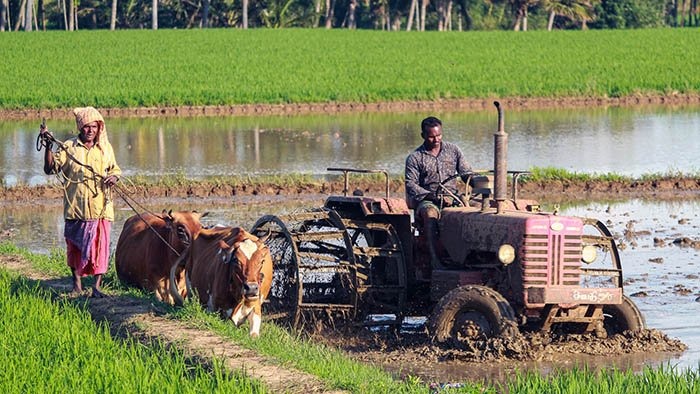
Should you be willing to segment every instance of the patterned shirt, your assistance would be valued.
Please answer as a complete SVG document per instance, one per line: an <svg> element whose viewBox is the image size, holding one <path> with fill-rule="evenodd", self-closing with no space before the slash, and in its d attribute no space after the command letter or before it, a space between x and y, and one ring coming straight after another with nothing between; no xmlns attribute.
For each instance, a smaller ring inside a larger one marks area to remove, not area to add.
<svg viewBox="0 0 700 394"><path fill-rule="evenodd" d="M113 205L104 192L102 182L103 177L112 175L121 176L121 170L117 164L111 144L107 143L103 144L97 143L89 150L80 140L78 136L64 142L65 150L60 150L55 160L55 170L59 173L65 189L64 200L64 219L69 220L85 220L106 219L110 221L114 221L114 212ZM81 163L92 168L94 172L76 162L68 157L68 153Z"/></svg>
<svg viewBox="0 0 700 394"><path fill-rule="evenodd" d="M431 155L422 145L412 152L406 159L405 171L405 182L406 198L409 208L416 208L420 202L430 194L437 191L439 183L450 176L471 171L471 167L466 161L463 154L457 145L443 141L439 152L437 156ZM450 191L457 193L456 177L445 185Z"/></svg>

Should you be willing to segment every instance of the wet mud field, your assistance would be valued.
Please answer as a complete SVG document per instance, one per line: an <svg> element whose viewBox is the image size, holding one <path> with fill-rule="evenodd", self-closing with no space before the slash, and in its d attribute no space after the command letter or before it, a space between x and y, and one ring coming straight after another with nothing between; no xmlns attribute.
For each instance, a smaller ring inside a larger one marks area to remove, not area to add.
<svg viewBox="0 0 700 394"><path fill-rule="evenodd" d="M342 348L358 359L382 365L398 374L419 376L427 381L456 382L467 380L503 381L517 371L537 371L541 373L576 367L594 369L611 368L640 370L647 366L671 365L680 370L700 366L700 322L696 317L700 312L700 200L666 201L635 199L614 203L586 203L563 209L560 214L599 218L610 228L619 245L623 267L624 291L640 309L647 323L647 329L634 333L629 332L603 339L590 335L580 335L557 332L547 335L536 332L524 332L512 338L483 341L461 341L457 348L432 344L420 317L414 326L404 326L400 332L385 330L356 330L338 335L317 335L318 339Z"/></svg>
<svg viewBox="0 0 700 394"><path fill-rule="evenodd" d="M662 198L632 196L615 202L578 202L567 204L557 201L561 215L596 217L608 226L619 243L626 296L630 296L645 317L648 330L600 339L590 336L556 333L549 335L527 332L513 338L462 342L459 348L448 348L432 344L422 323L425 317L416 317L398 332L385 329L338 329L331 331L320 331L310 334L314 339L342 349L356 359L377 364L401 376L414 375L428 382L456 382L468 380L502 381L517 371L538 371L545 374L562 368L585 367L590 369L611 368L640 370L646 366L669 364L680 369L697 367L700 363L700 286L700 196L696 191L683 195L672 193ZM250 228L256 219L265 214L283 215L300 209L321 205L326 195L303 193L296 196L260 193L219 199L162 196L151 200L150 209L195 209L210 212L205 224L234 224ZM0 203L1 220L0 239L12 241L31 250L46 252L46 240L51 240L52 247L63 248L59 234L62 223L59 200L34 196L45 203L30 207L18 200ZM117 204L119 208L112 239L117 240L124 219L134 213L122 204ZM553 207L542 201L545 211Z"/></svg>

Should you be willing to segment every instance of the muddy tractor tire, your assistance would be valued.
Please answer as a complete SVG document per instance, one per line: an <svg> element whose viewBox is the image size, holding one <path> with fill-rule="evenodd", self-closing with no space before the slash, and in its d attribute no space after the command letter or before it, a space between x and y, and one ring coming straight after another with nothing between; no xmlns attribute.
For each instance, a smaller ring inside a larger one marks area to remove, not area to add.
<svg viewBox="0 0 700 394"><path fill-rule="evenodd" d="M617 305L608 305L604 306L603 311L604 319L603 324L608 336L621 333L625 331L637 331L646 328L645 319L637 307L629 297L623 295L621 304Z"/></svg>
<svg viewBox="0 0 700 394"><path fill-rule="evenodd" d="M441 343L450 343L457 346L462 339L485 339L498 337L509 338L519 334L513 310L507 300L497 292L487 287L467 285L454 289L444 296L436 306L429 320L429 329L434 341Z"/></svg>

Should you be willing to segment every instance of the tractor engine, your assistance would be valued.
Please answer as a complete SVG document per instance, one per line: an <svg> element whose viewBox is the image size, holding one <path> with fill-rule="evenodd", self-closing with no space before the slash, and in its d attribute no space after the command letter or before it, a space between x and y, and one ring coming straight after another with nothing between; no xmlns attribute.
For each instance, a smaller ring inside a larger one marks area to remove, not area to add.
<svg viewBox="0 0 700 394"><path fill-rule="evenodd" d="M621 303L622 290L617 281L595 281L587 277L592 273L582 267L585 261L592 262L597 253L589 236L584 234L584 220L576 217L568 217L551 214L517 211L506 211L499 214L495 209L487 211L468 207L444 209L440 220L441 242L447 255L444 261L449 270L433 272L433 283L443 283L434 275L455 277L444 290L466 284L480 284L493 288L507 298L515 310L528 310L530 315L537 315L546 304L567 305L582 303L591 304ZM439 287L431 289L431 298L437 299L446 294Z"/></svg>

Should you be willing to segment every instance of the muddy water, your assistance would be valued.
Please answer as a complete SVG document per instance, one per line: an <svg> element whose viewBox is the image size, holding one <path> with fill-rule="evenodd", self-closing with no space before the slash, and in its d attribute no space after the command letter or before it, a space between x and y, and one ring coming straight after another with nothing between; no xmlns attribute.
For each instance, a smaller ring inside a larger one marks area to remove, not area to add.
<svg viewBox="0 0 700 394"><path fill-rule="evenodd" d="M690 347L679 357L670 358L671 362L682 367L697 367L700 363L700 281L700 200L665 202L635 200L623 203L611 204L596 203L564 210L563 214L596 217L609 224L624 248L621 253L626 294L631 295L633 300L644 314L648 326L659 329L672 337L679 338ZM698 242L693 246L678 242L685 238Z"/></svg>
<svg viewBox="0 0 700 394"><path fill-rule="evenodd" d="M324 176L328 167L350 167L388 170L391 174L402 174L405 156L421 142L418 126L425 113L382 114L378 113L321 116L231 117L187 118L107 119L107 128L119 162L126 175L158 176L176 174L191 178L240 174L276 174L301 173ZM506 130L509 134L509 169L526 170L534 166L563 168L571 171L604 173L613 172L630 175L684 171L697 171L700 167L700 139L696 138L700 125L700 107L682 107L602 108L518 111L506 111ZM41 119L34 121L0 121L0 185L45 183L49 178L42 174L42 155L35 150L36 135ZM495 111L462 113L436 113L444 122L444 140L458 143L475 169L492 168L492 136L497 124ZM72 121L47 119L48 126L61 141L70 136L75 126Z"/></svg>
<svg viewBox="0 0 700 394"><path fill-rule="evenodd" d="M680 340L689 347L681 354L648 353L614 356L589 356L578 354L550 361L527 362L469 363L461 361L445 361L426 363L418 359L413 362L390 362L387 367L400 374L409 373L423 377L427 381L457 381L481 379L502 380L517 370L536 370L544 373L559 368L586 365L591 368L616 368L639 370L645 366L674 365L681 370L700 366L700 291L700 249L673 242L685 238L700 242L700 199L681 201L648 201L638 200L610 203L593 203L561 208L561 214L595 217L607 223L622 246L621 255L624 271L625 293L630 295L644 315L648 326ZM0 205L0 239L8 239L33 251L45 253L54 248L63 248L61 208L53 204L28 207ZM286 214L305 207L322 205L324 196L308 196L305 201L289 201L275 197L223 201L205 206L191 200L163 201L146 208L155 211L166 209L195 209L211 212L205 220L207 224L234 224L249 227L263 214ZM113 235L113 249L125 218L133 213L123 206L118 212Z"/></svg>

